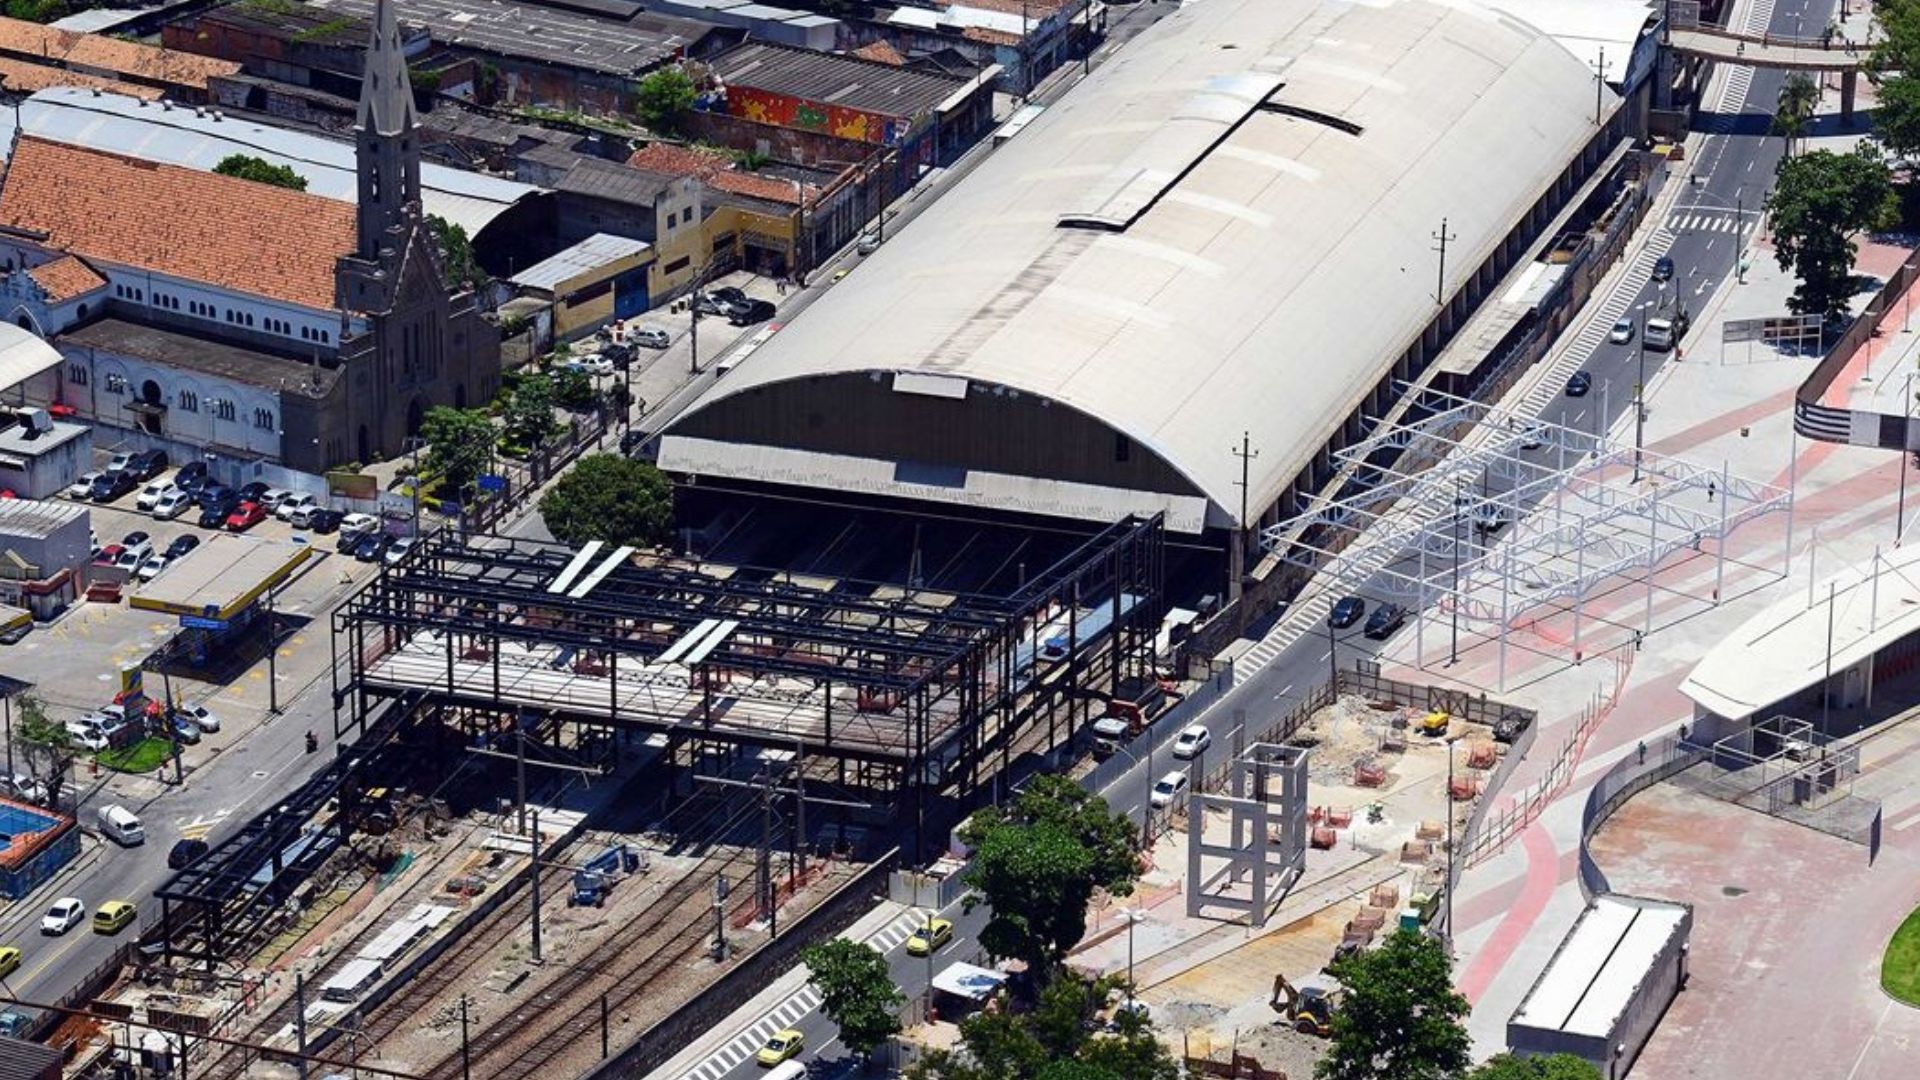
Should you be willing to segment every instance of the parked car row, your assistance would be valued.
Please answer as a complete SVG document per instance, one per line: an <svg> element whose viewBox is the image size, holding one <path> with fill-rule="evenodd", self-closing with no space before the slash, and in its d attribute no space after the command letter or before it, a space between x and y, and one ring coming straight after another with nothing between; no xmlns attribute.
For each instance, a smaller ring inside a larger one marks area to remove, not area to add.
<svg viewBox="0 0 1920 1080"><path fill-rule="evenodd" d="M164 550L157 550L151 537L145 531L135 531L126 535L121 542L101 547L95 539L91 559L96 566L112 566L124 572L130 578L145 582L151 582L170 564L197 548L201 542L199 537L188 532L174 537Z"/></svg>
<svg viewBox="0 0 1920 1080"><path fill-rule="evenodd" d="M752 325L772 319L777 312L775 305L769 301L750 297L738 287L727 286L695 294L694 309L698 315L724 317L735 326Z"/></svg>

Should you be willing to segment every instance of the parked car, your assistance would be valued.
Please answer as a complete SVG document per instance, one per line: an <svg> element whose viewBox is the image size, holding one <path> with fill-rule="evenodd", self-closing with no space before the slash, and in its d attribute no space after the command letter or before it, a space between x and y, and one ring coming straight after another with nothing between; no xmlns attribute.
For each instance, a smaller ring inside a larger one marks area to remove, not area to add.
<svg viewBox="0 0 1920 1080"><path fill-rule="evenodd" d="M858 254L864 256L875 252L882 242L881 238L874 232L862 232L856 244L856 250Z"/></svg>
<svg viewBox="0 0 1920 1080"><path fill-rule="evenodd" d="M193 504L193 499L190 493L182 489L172 488L163 494L152 508L152 514L158 520L172 520L184 514Z"/></svg>
<svg viewBox="0 0 1920 1080"><path fill-rule="evenodd" d="M96 478L89 491L88 498L97 503L108 503L133 491L137 485L135 478L125 471L110 471Z"/></svg>
<svg viewBox="0 0 1920 1080"><path fill-rule="evenodd" d="M144 564L152 555L151 545L143 545L138 548L129 547L124 549L114 564L115 567L131 576L135 575Z"/></svg>
<svg viewBox="0 0 1920 1080"><path fill-rule="evenodd" d="M187 838L180 840L170 849L167 859L168 869L177 870L184 869L206 855L210 849L210 845L204 840Z"/></svg>
<svg viewBox="0 0 1920 1080"><path fill-rule="evenodd" d="M317 500L311 493L290 493L276 504L269 502L275 517L285 521L292 521L294 513L302 511L310 512L320 507Z"/></svg>
<svg viewBox="0 0 1920 1080"><path fill-rule="evenodd" d="M616 370L615 365L599 353L570 358L562 366L568 370L584 372L591 376L612 376Z"/></svg>
<svg viewBox="0 0 1920 1080"><path fill-rule="evenodd" d="M1569 378L1565 388L1566 395L1570 397L1583 397L1590 391L1592 380L1590 374L1584 371L1578 371Z"/></svg>
<svg viewBox="0 0 1920 1080"><path fill-rule="evenodd" d="M64 493L68 498L77 500L88 499L94 484L104 475L104 471L89 471L80 475L77 480L66 488Z"/></svg>
<svg viewBox="0 0 1920 1080"><path fill-rule="evenodd" d="M269 488L256 500L267 514L275 514L280 506L296 494L288 489Z"/></svg>
<svg viewBox="0 0 1920 1080"><path fill-rule="evenodd" d="M635 345L656 350L664 350L670 347L672 342L671 335L663 328L655 326L642 326L628 331L628 340Z"/></svg>
<svg viewBox="0 0 1920 1080"><path fill-rule="evenodd" d="M1608 341L1617 344L1630 344L1636 336L1636 324L1631 318L1621 318L1614 323L1608 335Z"/></svg>
<svg viewBox="0 0 1920 1080"><path fill-rule="evenodd" d="M203 508L212 504L224 501L238 501L238 494L232 487L209 480L195 492L195 503Z"/></svg>
<svg viewBox="0 0 1920 1080"><path fill-rule="evenodd" d="M10 776L0 780L0 789L4 789L11 797L30 803L38 804L44 802L48 794L45 786L28 774L16 772Z"/></svg>
<svg viewBox="0 0 1920 1080"><path fill-rule="evenodd" d="M69 733L74 744L87 751L97 753L108 748L110 742L105 735L95 728L84 728L77 730L69 726Z"/></svg>
<svg viewBox="0 0 1920 1080"><path fill-rule="evenodd" d="M113 455L105 471L110 472L119 472L126 471L134 458L136 451L121 451Z"/></svg>
<svg viewBox="0 0 1920 1080"><path fill-rule="evenodd" d="M197 523L202 527L216 529L223 527L227 518L239 504L238 498L230 493L227 497L214 501L202 503L202 510Z"/></svg>
<svg viewBox="0 0 1920 1080"><path fill-rule="evenodd" d="M1211 743L1211 732L1202 724L1193 724L1182 730L1174 741L1172 752L1175 758L1181 760L1190 760L1209 747Z"/></svg>
<svg viewBox="0 0 1920 1080"><path fill-rule="evenodd" d="M29 620L13 626L0 633L0 645L9 646L17 644L32 632L36 624Z"/></svg>
<svg viewBox="0 0 1920 1080"><path fill-rule="evenodd" d="M1170 806L1189 786L1189 778L1185 770L1166 773L1153 787L1150 794L1150 805L1155 808L1164 808Z"/></svg>
<svg viewBox="0 0 1920 1080"><path fill-rule="evenodd" d="M119 544L113 544L100 549L93 559L94 566L110 566L116 563L120 555L124 550L124 546Z"/></svg>
<svg viewBox="0 0 1920 1080"><path fill-rule="evenodd" d="M1366 613L1366 605L1363 598L1356 596L1348 596L1342 598L1334 604L1328 619L1329 625L1337 629L1343 629L1354 625Z"/></svg>
<svg viewBox="0 0 1920 1080"><path fill-rule="evenodd" d="M175 538L164 551L165 557L170 561L180 558L194 550L200 545L200 538L192 533L183 533Z"/></svg>
<svg viewBox="0 0 1920 1080"><path fill-rule="evenodd" d="M267 518L267 511L261 503L249 501L242 501L227 515L223 527L232 532L243 532Z"/></svg>
<svg viewBox="0 0 1920 1080"><path fill-rule="evenodd" d="M352 549L355 559L361 562L371 563L380 561L388 548L396 539L382 530L363 534Z"/></svg>
<svg viewBox="0 0 1920 1080"><path fill-rule="evenodd" d="M318 534L328 534L338 530L344 517L340 511L324 508L317 508L306 516L305 527Z"/></svg>
<svg viewBox="0 0 1920 1080"><path fill-rule="evenodd" d="M168 467L169 461L167 454L160 450L150 450L134 454L126 470L133 474L137 480L142 482L154 479Z"/></svg>
<svg viewBox="0 0 1920 1080"><path fill-rule="evenodd" d="M207 732L218 732L221 728L221 722L216 714L199 704L183 704L175 706L173 713L190 721L201 730Z"/></svg>
<svg viewBox="0 0 1920 1080"><path fill-rule="evenodd" d="M180 742L187 745L196 745L201 741L202 731L196 724L175 712L171 719L171 728L173 736Z"/></svg>
<svg viewBox="0 0 1920 1080"><path fill-rule="evenodd" d="M173 477L173 484L190 493L196 492L209 482L208 467L204 461L194 460L183 464Z"/></svg>
<svg viewBox="0 0 1920 1080"><path fill-rule="evenodd" d="M163 555L152 555L139 567L135 575L143 583L153 581L169 564L169 560Z"/></svg>
<svg viewBox="0 0 1920 1080"><path fill-rule="evenodd" d="M260 502L272 488L264 482L254 481L241 486L237 491L237 496L240 501Z"/></svg>
<svg viewBox="0 0 1920 1080"><path fill-rule="evenodd" d="M1367 620L1363 633L1367 638L1379 640L1387 638L1405 624L1408 612L1403 606L1389 602L1381 604Z"/></svg>
<svg viewBox="0 0 1920 1080"><path fill-rule="evenodd" d="M752 299L729 315L729 323L738 326L752 325L770 320L778 313L774 304L766 300Z"/></svg>
<svg viewBox="0 0 1920 1080"><path fill-rule="evenodd" d="M57 936L65 933L85 920L86 916L86 907L80 899L73 897L64 897L55 901L43 917L40 925L43 933Z"/></svg>
<svg viewBox="0 0 1920 1080"><path fill-rule="evenodd" d="M393 541L382 554L382 561L389 566L395 566L400 565L417 545L417 540L413 538L401 538Z"/></svg>

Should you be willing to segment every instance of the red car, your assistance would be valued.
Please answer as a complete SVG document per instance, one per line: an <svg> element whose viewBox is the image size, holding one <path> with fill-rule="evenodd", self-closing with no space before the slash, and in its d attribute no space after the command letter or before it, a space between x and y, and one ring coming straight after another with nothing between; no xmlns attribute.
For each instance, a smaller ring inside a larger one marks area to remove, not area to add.
<svg viewBox="0 0 1920 1080"><path fill-rule="evenodd" d="M238 504L225 520L224 525L228 531L241 532L266 519L269 514L259 502L246 501Z"/></svg>
<svg viewBox="0 0 1920 1080"><path fill-rule="evenodd" d="M122 544L111 544L102 549L93 561L94 565L101 565L110 566L114 564L125 549Z"/></svg>

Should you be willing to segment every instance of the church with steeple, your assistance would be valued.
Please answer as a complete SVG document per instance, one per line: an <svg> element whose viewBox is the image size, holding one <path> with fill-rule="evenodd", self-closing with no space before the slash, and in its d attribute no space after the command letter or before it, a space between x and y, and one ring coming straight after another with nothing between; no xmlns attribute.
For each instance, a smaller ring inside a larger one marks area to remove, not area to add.
<svg viewBox="0 0 1920 1080"><path fill-rule="evenodd" d="M251 462L275 462L309 472L402 456L431 408L481 406L493 397L500 382L500 336L468 289L449 286L434 225L423 210L421 158L413 95L393 6L378 0L356 122L354 202L62 140L56 134L17 133L0 180L0 316L54 343L66 361L27 388L28 400L95 426L95 444L166 451L174 461L207 459L221 478L243 475ZM163 126L171 111L156 107L153 122Z"/></svg>

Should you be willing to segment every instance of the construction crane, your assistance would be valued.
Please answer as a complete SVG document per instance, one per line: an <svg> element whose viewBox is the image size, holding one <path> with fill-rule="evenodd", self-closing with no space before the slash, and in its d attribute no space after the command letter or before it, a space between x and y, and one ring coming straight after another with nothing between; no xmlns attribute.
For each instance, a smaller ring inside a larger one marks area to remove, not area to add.
<svg viewBox="0 0 1920 1080"><path fill-rule="evenodd" d="M1282 974L1276 974L1270 1004L1295 1030L1320 1037L1329 1037L1332 1032L1332 1020L1344 991L1337 982L1317 976L1306 980L1297 988Z"/></svg>

